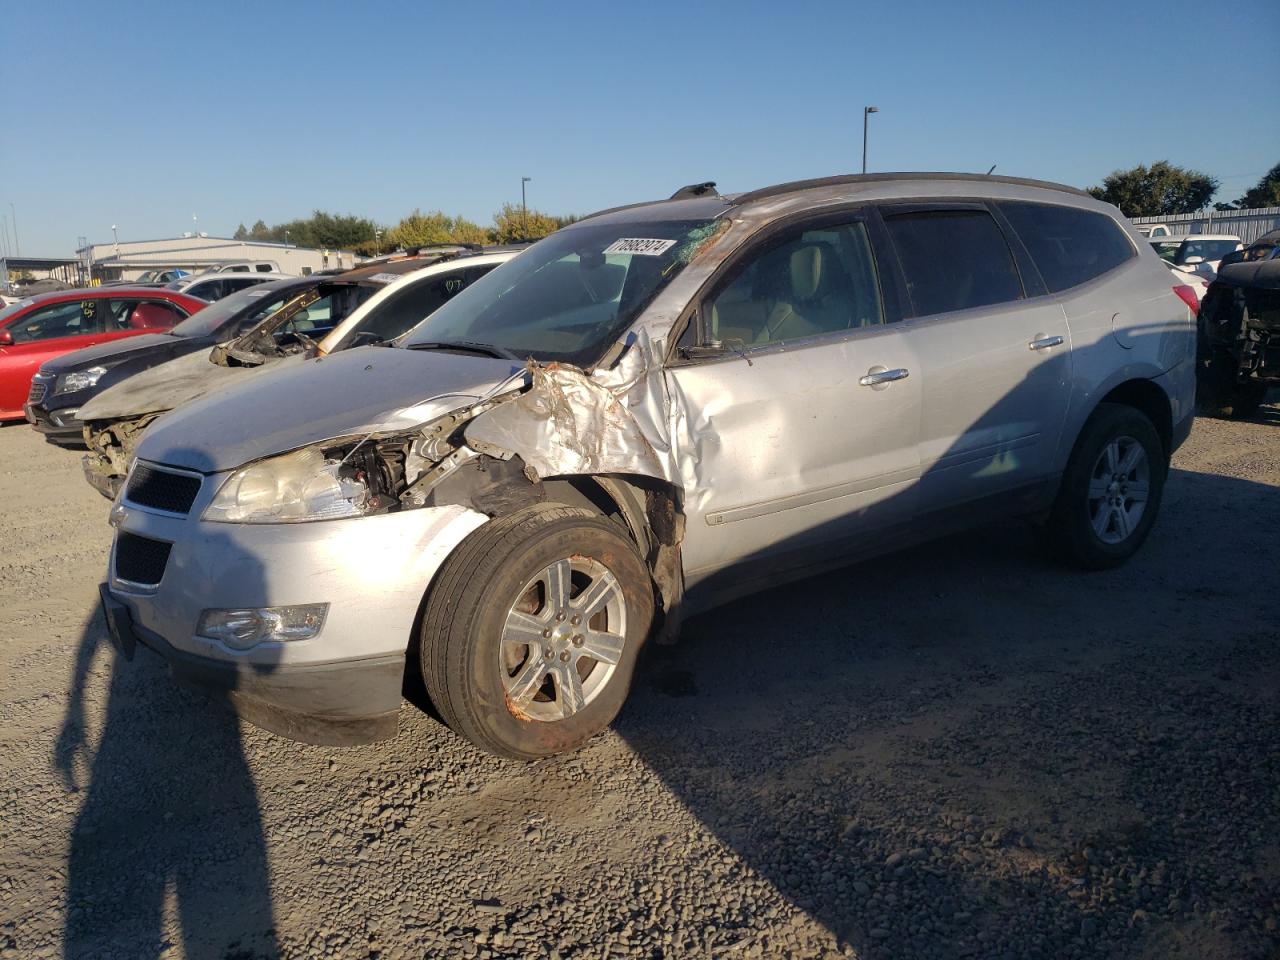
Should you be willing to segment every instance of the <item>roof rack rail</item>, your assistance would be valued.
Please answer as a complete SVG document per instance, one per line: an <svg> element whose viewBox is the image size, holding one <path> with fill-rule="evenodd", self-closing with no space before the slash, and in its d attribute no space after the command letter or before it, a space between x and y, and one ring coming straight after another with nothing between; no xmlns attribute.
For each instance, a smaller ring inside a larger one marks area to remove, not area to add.
<svg viewBox="0 0 1280 960"><path fill-rule="evenodd" d="M898 173L853 174L787 182L734 196L731 201L735 206L771 197L804 190L846 184L852 185L899 181L939 180L986 183L993 182L1050 189L1082 196L1090 196L1087 192L1071 186L1048 181L997 175L944 172L902 172Z"/></svg>
<svg viewBox="0 0 1280 960"><path fill-rule="evenodd" d="M719 196L715 181L707 181L683 186L670 196L670 200L690 199L708 195Z"/></svg>

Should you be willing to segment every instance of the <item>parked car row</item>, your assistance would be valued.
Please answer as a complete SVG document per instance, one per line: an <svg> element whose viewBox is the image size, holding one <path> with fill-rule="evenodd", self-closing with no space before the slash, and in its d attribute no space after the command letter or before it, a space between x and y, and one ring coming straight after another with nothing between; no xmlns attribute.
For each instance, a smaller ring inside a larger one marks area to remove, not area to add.
<svg viewBox="0 0 1280 960"><path fill-rule="evenodd" d="M228 695L246 720L315 743L354 743L393 734L408 673L417 674L444 722L488 752L524 760L571 749L609 724L625 700L640 649L655 630L674 638L682 618L745 594L998 517L1027 516L1056 555L1085 568L1116 566L1137 551L1157 517L1170 456L1191 430L1195 389L1194 296L1116 209L1070 187L1012 178L953 174L880 174L804 181L723 197L708 182L680 189L672 198L590 215L524 250L462 255L395 275L370 295L368 273L291 286L278 281L234 296L134 352L109 370L142 364L119 382L99 373L92 399L75 401L91 447L87 471L105 492L120 484L110 515L116 529L102 601L114 643L130 658L139 644L167 659L176 678ZM42 374L45 390L106 360L68 357Z"/></svg>

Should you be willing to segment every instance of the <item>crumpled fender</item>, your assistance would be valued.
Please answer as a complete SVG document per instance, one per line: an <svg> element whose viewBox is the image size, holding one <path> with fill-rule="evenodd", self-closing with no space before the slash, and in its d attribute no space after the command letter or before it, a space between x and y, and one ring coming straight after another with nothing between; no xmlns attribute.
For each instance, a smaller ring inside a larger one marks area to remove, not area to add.
<svg viewBox="0 0 1280 960"><path fill-rule="evenodd" d="M654 362L653 347L643 330L629 342L615 367L591 375L576 367L558 363L526 365L532 381L529 391L475 418L464 430L465 442L474 450L504 459L518 454L537 478L567 475L623 473L642 475L667 480L672 480L671 447L665 424L645 416L645 412L665 410L660 363Z"/></svg>

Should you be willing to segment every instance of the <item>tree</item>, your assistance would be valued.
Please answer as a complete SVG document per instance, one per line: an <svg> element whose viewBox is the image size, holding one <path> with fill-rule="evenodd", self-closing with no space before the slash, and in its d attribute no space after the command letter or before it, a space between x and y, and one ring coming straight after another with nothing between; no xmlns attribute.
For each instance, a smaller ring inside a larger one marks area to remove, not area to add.
<svg viewBox="0 0 1280 960"><path fill-rule="evenodd" d="M508 243L540 239L556 231L561 225L556 218L534 210L525 211L523 207L507 202L494 217L493 239L498 243Z"/></svg>
<svg viewBox="0 0 1280 960"><path fill-rule="evenodd" d="M270 239L270 232L264 221L259 218L253 225L248 234L248 239L256 241L265 241Z"/></svg>
<svg viewBox="0 0 1280 960"><path fill-rule="evenodd" d="M249 233L242 221L237 228L233 235L233 239L241 241L247 240L249 237Z"/></svg>
<svg viewBox="0 0 1280 960"><path fill-rule="evenodd" d="M1159 161L1148 167L1140 165L1129 170L1116 171L1105 178L1101 187L1091 187L1088 192L1095 197L1118 207L1127 217L1156 216L1195 212L1206 208L1219 184L1217 180L1207 174L1174 166L1166 161Z"/></svg>
<svg viewBox="0 0 1280 960"><path fill-rule="evenodd" d="M1252 208L1274 206L1280 206L1280 164L1276 164L1262 177L1256 186L1247 191L1236 203L1241 208Z"/></svg>
<svg viewBox="0 0 1280 960"><path fill-rule="evenodd" d="M388 249L407 248L438 244L461 243L485 243L489 241L489 231L460 216L449 216L438 210L425 214L416 208L413 213L403 219L387 233L386 242Z"/></svg>

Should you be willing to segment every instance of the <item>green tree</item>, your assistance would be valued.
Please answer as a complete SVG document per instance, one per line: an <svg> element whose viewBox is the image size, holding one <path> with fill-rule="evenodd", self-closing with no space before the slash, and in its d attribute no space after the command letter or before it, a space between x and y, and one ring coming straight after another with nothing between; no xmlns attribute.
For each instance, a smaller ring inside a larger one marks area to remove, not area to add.
<svg viewBox="0 0 1280 960"><path fill-rule="evenodd" d="M1274 206L1280 206L1280 164L1277 164L1266 173L1255 186L1246 192L1237 202L1237 206L1241 208L1252 208Z"/></svg>
<svg viewBox="0 0 1280 960"><path fill-rule="evenodd" d="M248 239L256 241L266 241L270 239L270 232L264 221L260 219L253 224L248 233Z"/></svg>
<svg viewBox="0 0 1280 960"><path fill-rule="evenodd" d="M233 235L233 239L243 241L249 239L249 233L242 221L237 228Z"/></svg>
<svg viewBox="0 0 1280 960"><path fill-rule="evenodd" d="M526 211L519 205L507 203L494 216L493 238L498 244L540 239L556 231L561 225L556 218L535 210Z"/></svg>
<svg viewBox="0 0 1280 960"><path fill-rule="evenodd" d="M1159 161L1148 167L1141 165L1128 170L1116 171L1106 177L1100 187L1091 187L1088 192L1095 197L1118 207L1127 217L1156 216L1195 212L1206 208L1219 184L1217 180L1207 174L1174 166L1166 161Z"/></svg>
<svg viewBox="0 0 1280 960"><path fill-rule="evenodd" d="M437 244L462 243L484 243L489 241L489 231L461 216L449 216L438 210L425 214L417 208L413 213L403 219L387 233L386 240L387 249L408 248Z"/></svg>

